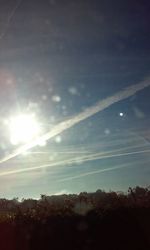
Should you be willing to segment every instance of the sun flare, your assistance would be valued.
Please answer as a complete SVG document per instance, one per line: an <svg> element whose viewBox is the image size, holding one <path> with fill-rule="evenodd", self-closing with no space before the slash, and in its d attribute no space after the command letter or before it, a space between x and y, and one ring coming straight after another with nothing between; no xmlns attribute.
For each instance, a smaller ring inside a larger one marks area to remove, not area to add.
<svg viewBox="0 0 150 250"><path fill-rule="evenodd" d="M38 136L40 132L40 126L36 120L36 119L34 114L21 114L17 116L11 118L9 122L10 138L10 140L11 144L16 145L20 144L21 143L26 143L30 141Z"/></svg>

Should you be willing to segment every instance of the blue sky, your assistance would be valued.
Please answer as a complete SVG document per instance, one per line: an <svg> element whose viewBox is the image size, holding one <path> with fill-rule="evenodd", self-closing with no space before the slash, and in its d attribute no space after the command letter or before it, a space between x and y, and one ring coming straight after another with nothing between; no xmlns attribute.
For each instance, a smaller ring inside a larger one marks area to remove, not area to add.
<svg viewBox="0 0 150 250"><path fill-rule="evenodd" d="M1 139L0 152L1 158L8 155L16 149L10 142L9 133L5 121L16 112L27 113L35 113L43 129L43 133L47 132L57 124L75 115L99 101L118 92L128 86L138 83L149 76L150 48L149 17L150 1L89 1L55 0L47 1L33 0L20 2L8 0L2 3L0 11L0 99L1 105L0 110L1 118L0 135ZM149 127L149 107L150 87L125 100L117 103L60 134L59 136L48 141L45 147L36 147L25 154L0 165L0 171L8 171L51 164L55 166L0 177L0 196L10 197L39 197L41 193L48 194L60 193L63 189L67 192L94 191L100 188L108 190L127 190L128 186L143 185L149 185L149 152L137 154L125 155L121 157L115 156L113 158L78 160L79 157L96 154L123 154L146 150L150 150L149 143L150 134ZM111 169L101 172L97 172L109 168ZM75 159L71 163L69 159ZM123 112L123 116L118 115ZM93 174L85 175L92 172Z"/></svg>

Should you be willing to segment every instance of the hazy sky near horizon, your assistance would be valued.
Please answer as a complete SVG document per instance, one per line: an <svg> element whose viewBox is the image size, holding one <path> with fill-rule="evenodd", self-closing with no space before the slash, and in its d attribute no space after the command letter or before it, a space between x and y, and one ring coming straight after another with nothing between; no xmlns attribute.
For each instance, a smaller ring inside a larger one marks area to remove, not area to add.
<svg viewBox="0 0 150 250"><path fill-rule="evenodd" d="M8 119L18 113L34 113L42 129L43 134L48 132L56 125L92 106L101 100L113 95L123 89L150 77L150 30L149 26L150 20L150 4L148 0L138 1L100 0L26 0L0 0L0 115L0 154L1 158L10 154L15 150L16 146L11 145L8 127ZM104 110L85 120L48 141L44 147L37 146L23 154L0 165L0 196L7 197L38 197L42 194L52 194L63 192L95 191L97 189L127 190L128 186L149 185L150 173L150 131L149 127L150 123L149 109L150 99L150 86L132 96L116 103ZM15 174L1 175L4 172L17 170ZM31 167L29 171L19 171Z"/></svg>

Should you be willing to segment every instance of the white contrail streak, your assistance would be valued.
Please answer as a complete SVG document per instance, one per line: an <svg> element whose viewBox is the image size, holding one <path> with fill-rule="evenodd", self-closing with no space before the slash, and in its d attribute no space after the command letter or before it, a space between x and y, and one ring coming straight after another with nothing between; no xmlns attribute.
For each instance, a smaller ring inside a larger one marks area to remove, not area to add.
<svg viewBox="0 0 150 250"><path fill-rule="evenodd" d="M58 182L62 182L71 180L80 178L85 177L91 175L98 174L96 173L101 173L109 171L113 171L114 170L124 168L128 166L125 164L122 166L122 165L120 166L108 168L96 170L88 172L74 176L65 178L60 180L58 180Z"/></svg>
<svg viewBox="0 0 150 250"><path fill-rule="evenodd" d="M78 157L78 158L76 157L69 159L53 163L45 164L40 166L27 168L23 168L15 170L6 171L4 172L0 172L0 177L3 176L11 175L13 174L17 174L25 172L34 171L40 169L42 169L50 167L58 166L71 165L75 163L81 163L89 161L105 159L109 158L120 157L126 156L139 154L148 153L150 152L150 149L146 149L148 150L137 151L124 153L115 154L105 155L100 154L102 153L97 153L89 155ZM80 174L78 178L83 176L83 174ZM117 168L116 166L117 169L122 168L118 166ZM85 173L84 176L85 176L89 173ZM70 177L68 178L73 178L74 177ZM70 179L66 179L68 180ZM92 172L93 174L93 171Z"/></svg>
<svg viewBox="0 0 150 250"><path fill-rule="evenodd" d="M109 107L113 104L125 99L131 96L149 86L150 86L150 80L148 79L139 83L126 88L126 89L120 91L115 94L100 101L93 106L92 106L88 108L84 110L86 111L81 112L73 117L54 126L51 130L51 131L45 134L39 138L21 147L11 154L3 158L0 162L1 163L8 161L8 160L17 156L29 149L30 149L38 145L40 140L41 141L46 141L52 138L66 130L72 127L82 121Z"/></svg>
<svg viewBox="0 0 150 250"><path fill-rule="evenodd" d="M16 4L12 10L10 14L6 23L6 25L4 31L2 32L0 36L0 40L2 40L6 34L9 28L11 22L13 18L16 13L17 10L20 6L23 0L18 0Z"/></svg>
<svg viewBox="0 0 150 250"><path fill-rule="evenodd" d="M58 182L70 181L71 180L77 179L91 175L98 174L96 173L101 173L114 170L119 169L121 169L127 167L127 165L131 165L131 163L127 164L125 164L114 167L107 168L103 169L95 170L87 172L77 175L69 177L68 177L58 180ZM125 156L129 155L138 154L149 152L150 152L150 150L146 150L148 151L143 152L145 151L138 152L134 152L122 154L114 155L107 157L103 157L104 158L118 157ZM88 160L93 160L102 159L102 157L92 157L94 158L92 158Z"/></svg>

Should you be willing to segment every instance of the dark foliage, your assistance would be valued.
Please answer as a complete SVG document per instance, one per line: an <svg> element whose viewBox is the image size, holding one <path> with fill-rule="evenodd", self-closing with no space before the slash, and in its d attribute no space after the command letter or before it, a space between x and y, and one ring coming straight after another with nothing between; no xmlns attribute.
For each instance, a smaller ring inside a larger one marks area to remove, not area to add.
<svg viewBox="0 0 150 250"><path fill-rule="evenodd" d="M125 250L150 250L150 244L149 230L150 220L150 192L148 188L137 187L133 189L129 188L128 194L111 192L107 193L101 190L94 193L81 193L78 195L72 195L50 196L41 195L41 199L37 200L24 200L20 202L16 199L11 200L1 199L0 202L0 250L16 250L44 250L51 249L90 250L104 249Z"/></svg>

